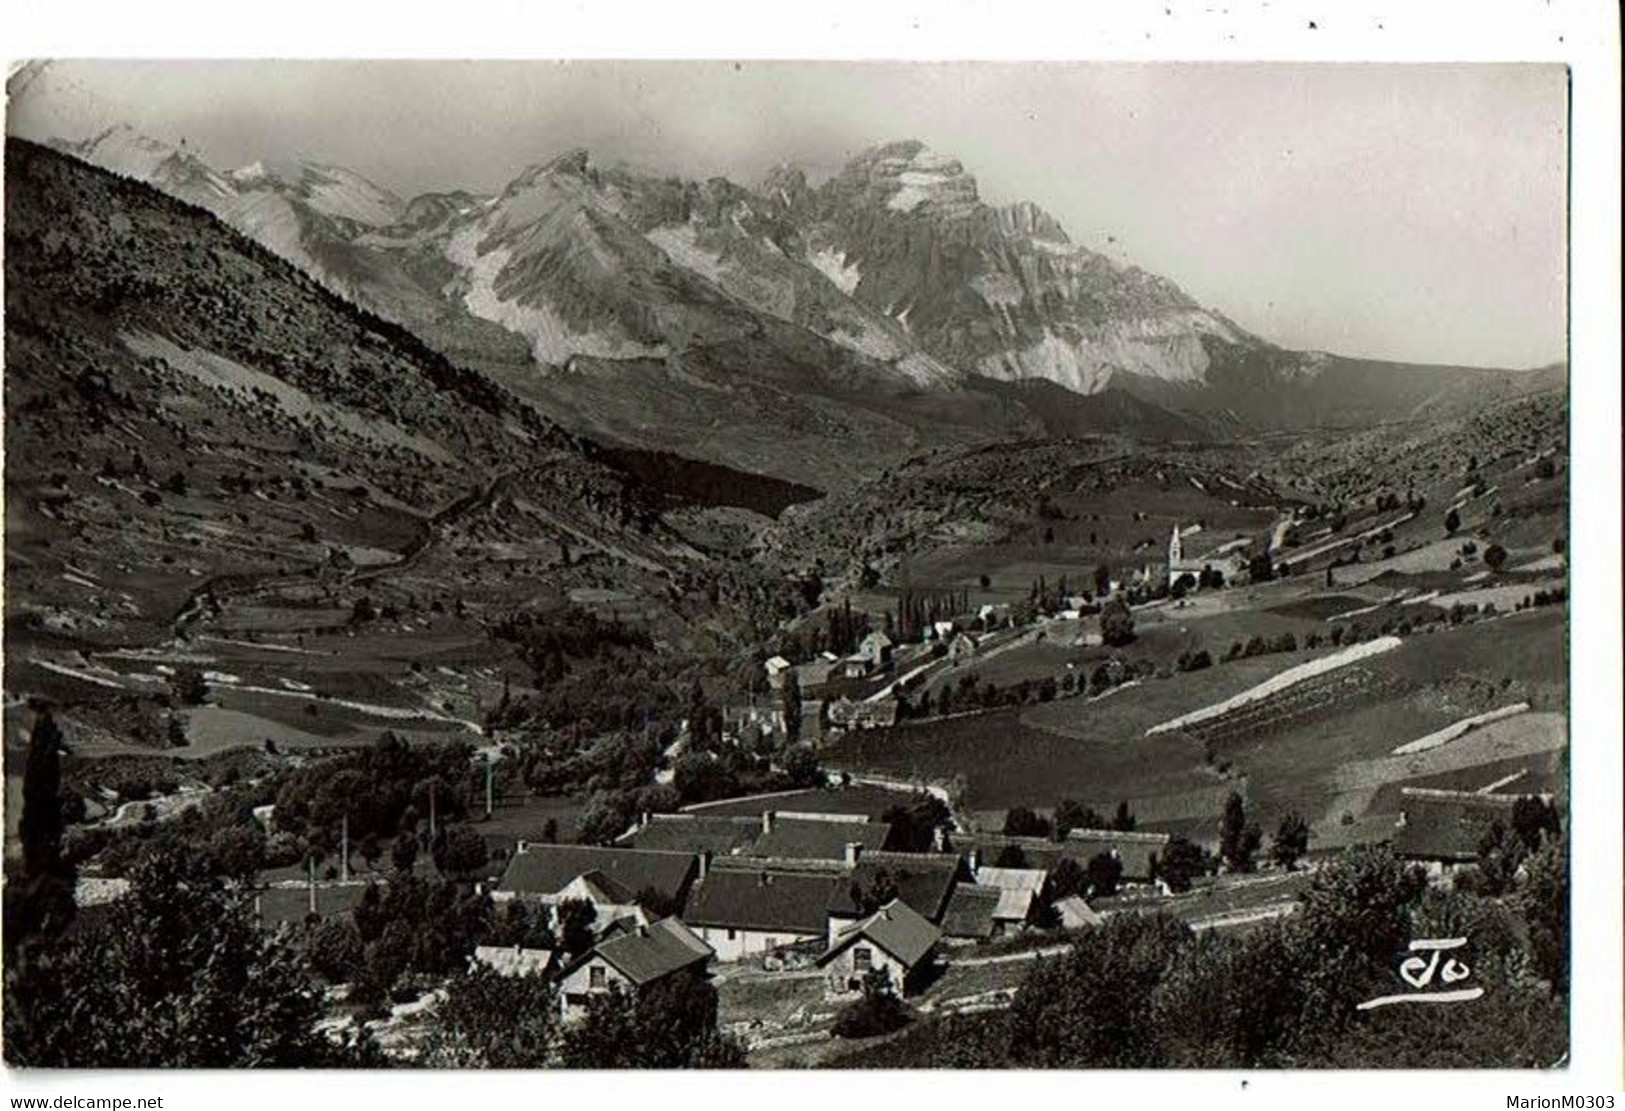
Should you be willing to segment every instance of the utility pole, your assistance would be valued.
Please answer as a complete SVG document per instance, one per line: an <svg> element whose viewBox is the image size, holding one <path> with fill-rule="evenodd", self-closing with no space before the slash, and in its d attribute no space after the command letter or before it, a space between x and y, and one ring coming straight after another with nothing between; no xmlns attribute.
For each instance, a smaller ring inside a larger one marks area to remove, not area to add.
<svg viewBox="0 0 1625 1111"><path fill-rule="evenodd" d="M348 858L349 844L348 817L347 812L342 816L341 833L341 882L348 883L349 879Z"/></svg>
<svg viewBox="0 0 1625 1111"><path fill-rule="evenodd" d="M494 806L494 761L487 759L486 764L485 787L485 815L487 819L492 817Z"/></svg>
<svg viewBox="0 0 1625 1111"><path fill-rule="evenodd" d="M315 855L307 855L308 877L308 912L313 915L317 914L316 869Z"/></svg>

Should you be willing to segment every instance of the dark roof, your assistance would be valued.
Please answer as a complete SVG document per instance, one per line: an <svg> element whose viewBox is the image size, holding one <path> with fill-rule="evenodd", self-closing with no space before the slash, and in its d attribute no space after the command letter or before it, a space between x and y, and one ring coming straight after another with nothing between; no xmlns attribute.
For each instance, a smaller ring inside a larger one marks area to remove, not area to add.
<svg viewBox="0 0 1625 1111"><path fill-rule="evenodd" d="M624 889L635 894L651 888L672 901L680 901L697 869L697 857L691 853L654 851L641 849L574 845L529 844L511 859L495 890L520 894L551 895L563 889L579 876L599 871Z"/></svg>
<svg viewBox="0 0 1625 1111"><path fill-rule="evenodd" d="M681 814L651 815L649 822L627 835L621 843L629 847L694 853L708 851L716 855L728 855L747 847L759 836L763 824L756 818Z"/></svg>
<svg viewBox="0 0 1625 1111"><path fill-rule="evenodd" d="M748 869L733 864L726 868L714 867L692 890L682 919L691 926L824 935L827 923L827 909L833 886L842 880L831 875Z"/></svg>
<svg viewBox="0 0 1625 1111"><path fill-rule="evenodd" d="M1393 844L1395 855L1405 859L1465 862L1478 859L1478 844L1496 821L1510 826L1511 812L1517 796L1495 795L1471 795L1445 791L1424 793L1406 790L1403 797L1402 823L1396 829Z"/></svg>
<svg viewBox="0 0 1625 1111"><path fill-rule="evenodd" d="M822 814L844 814L878 820L884 812L894 806L907 806L917 801L924 792L864 785L850 785L841 788L828 787L812 788L801 791L776 793L695 805L682 811L698 816L745 815L758 815L766 811L811 812Z"/></svg>
<svg viewBox="0 0 1625 1111"><path fill-rule="evenodd" d="M896 885L899 899L932 922L941 921L953 889L963 870L963 859L956 855L918 854L886 852L873 852L863 854L850 877L835 886L829 907L831 913L853 917L862 912L853 896L853 888L870 885L883 870Z"/></svg>
<svg viewBox="0 0 1625 1111"><path fill-rule="evenodd" d="M599 943L585 957L600 956L636 986L641 987L689 966L706 962L714 955L714 950L676 918L665 918L643 929L635 929Z"/></svg>
<svg viewBox="0 0 1625 1111"><path fill-rule="evenodd" d="M953 891L942 924L944 933L950 937L984 939L992 936L995 924L995 912L1002 894L1000 888L969 884L958 884Z"/></svg>
<svg viewBox="0 0 1625 1111"><path fill-rule="evenodd" d="M890 833L889 824L858 819L833 820L776 815L772 820L772 829L759 835L749 849L751 855L763 858L844 860L847 844L858 844L865 851L882 849Z"/></svg>
<svg viewBox="0 0 1625 1111"><path fill-rule="evenodd" d="M867 939L910 968L919 964L930 952L942 935L942 931L899 899L894 900L841 933L819 961L824 964L859 939Z"/></svg>
<svg viewBox="0 0 1625 1111"><path fill-rule="evenodd" d="M1124 878L1135 880L1149 879L1153 875L1155 862L1171 840L1168 834L1114 831L1110 830L1074 830L1069 831L1065 846L1068 854L1084 864L1099 854L1116 855L1122 865Z"/></svg>

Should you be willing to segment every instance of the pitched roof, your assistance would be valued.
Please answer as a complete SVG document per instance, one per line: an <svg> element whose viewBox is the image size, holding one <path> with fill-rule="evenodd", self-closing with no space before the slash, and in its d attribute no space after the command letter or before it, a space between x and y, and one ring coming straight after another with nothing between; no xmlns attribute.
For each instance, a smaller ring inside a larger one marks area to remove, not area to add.
<svg viewBox="0 0 1625 1111"><path fill-rule="evenodd" d="M847 844L857 844L865 851L882 849L890 833L890 824L842 817L836 821L832 817L801 818L780 814L771 818L771 828L759 834L749 849L751 855L763 858L844 860Z"/></svg>
<svg viewBox="0 0 1625 1111"><path fill-rule="evenodd" d="M476 946L472 959L475 963L485 965L502 975L517 976L540 974L546 971L556 955L553 949L528 949L517 946Z"/></svg>
<svg viewBox="0 0 1625 1111"><path fill-rule="evenodd" d="M647 927L620 934L595 946L586 956L599 955L636 986L640 987L687 967L707 961L714 955L714 950L676 918L668 917Z"/></svg>
<svg viewBox="0 0 1625 1111"><path fill-rule="evenodd" d="M715 867L693 889L682 917L690 926L823 935L827 924L827 908L833 885L841 880L828 874L787 872L745 868L731 863L727 868Z"/></svg>
<svg viewBox="0 0 1625 1111"><path fill-rule="evenodd" d="M950 937L984 939L991 937L995 926L995 912L1003 893L997 888L972 884L958 884L953 891L942 924L944 934Z"/></svg>
<svg viewBox="0 0 1625 1111"><path fill-rule="evenodd" d="M870 886L884 871L896 886L898 898L932 922L941 921L954 887L963 870L963 859L957 855L922 854L891 852L868 852L863 855L847 880L835 885L829 908L831 913L853 917L862 911L852 893L855 887L860 890Z"/></svg>
<svg viewBox="0 0 1625 1111"><path fill-rule="evenodd" d="M719 856L732 854L748 847L761 834L762 822L757 818L701 815L697 814L652 814L648 822L625 836L620 843L635 848L695 853L707 851Z"/></svg>
<svg viewBox="0 0 1625 1111"><path fill-rule="evenodd" d="M982 866L975 871L976 884L999 889L1000 898L995 917L1001 920L1026 921L1043 887L1047 873L1040 869L1020 869Z"/></svg>
<svg viewBox="0 0 1625 1111"><path fill-rule="evenodd" d="M1082 896L1072 895L1055 902L1054 907L1060 918L1062 929L1074 929L1098 926L1104 922L1104 918L1088 904Z"/></svg>
<svg viewBox="0 0 1625 1111"><path fill-rule="evenodd" d="M1479 842L1495 822L1510 826L1512 808L1518 796L1498 795L1469 795L1452 792L1415 792L1406 789L1403 793L1402 823L1396 829L1393 844L1394 854L1402 858L1462 862L1477 860Z"/></svg>
<svg viewBox="0 0 1625 1111"><path fill-rule="evenodd" d="M843 931L820 959L819 964L826 963L856 941L865 938L910 968L920 963L942 936L942 931L899 899L894 899L876 912Z"/></svg>
<svg viewBox="0 0 1625 1111"><path fill-rule="evenodd" d="M1116 855L1122 864L1124 877L1131 879L1149 879L1153 873L1155 862L1171 840L1169 834L1115 831L1111 830L1074 830L1069 831L1065 846L1070 856L1085 864L1097 854Z"/></svg>
<svg viewBox="0 0 1625 1111"><path fill-rule="evenodd" d="M578 877L598 872L624 889L635 894L651 888L670 900L679 900L697 868L697 857L692 853L656 851L631 848L527 843L521 851L512 856L495 890L517 894L550 895L562 890Z"/></svg>
<svg viewBox="0 0 1625 1111"><path fill-rule="evenodd" d="M794 669L799 684L803 690L827 684L833 671L838 666L839 660L815 660L810 662L798 665Z"/></svg>

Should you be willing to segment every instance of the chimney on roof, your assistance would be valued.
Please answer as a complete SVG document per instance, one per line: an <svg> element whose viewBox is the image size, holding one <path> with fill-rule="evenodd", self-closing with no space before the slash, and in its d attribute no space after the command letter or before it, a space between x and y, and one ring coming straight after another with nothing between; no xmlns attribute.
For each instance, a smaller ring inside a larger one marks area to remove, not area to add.
<svg viewBox="0 0 1625 1111"><path fill-rule="evenodd" d="M703 881L707 878L711 862L711 850L702 850L698 855L698 880Z"/></svg>
<svg viewBox="0 0 1625 1111"><path fill-rule="evenodd" d="M640 812L638 829L646 828L651 822L651 815L648 810Z"/></svg>
<svg viewBox="0 0 1625 1111"><path fill-rule="evenodd" d="M638 936L647 938L649 935L649 930L647 924L640 924L636 927Z"/></svg>
<svg viewBox="0 0 1625 1111"><path fill-rule="evenodd" d="M945 832L941 826L935 826L932 832L932 852L943 853L946 848Z"/></svg>
<svg viewBox="0 0 1625 1111"><path fill-rule="evenodd" d="M844 847L844 860L847 867L856 867L863 847L860 843L852 842L847 842Z"/></svg>
<svg viewBox="0 0 1625 1111"><path fill-rule="evenodd" d="M762 813L762 834L771 834L773 831L777 815L774 811L769 810Z"/></svg>
<svg viewBox="0 0 1625 1111"><path fill-rule="evenodd" d="M969 865L970 869L973 874L979 869L980 861L980 852L978 847L972 847L969 854Z"/></svg>
<svg viewBox="0 0 1625 1111"><path fill-rule="evenodd" d="M528 842L520 838L516 843L516 846L514 851L515 855L519 855L525 853L528 847Z"/></svg>
<svg viewBox="0 0 1625 1111"><path fill-rule="evenodd" d="M772 876L765 870L759 873L758 880L758 886L765 887L771 885L772 881Z"/></svg>

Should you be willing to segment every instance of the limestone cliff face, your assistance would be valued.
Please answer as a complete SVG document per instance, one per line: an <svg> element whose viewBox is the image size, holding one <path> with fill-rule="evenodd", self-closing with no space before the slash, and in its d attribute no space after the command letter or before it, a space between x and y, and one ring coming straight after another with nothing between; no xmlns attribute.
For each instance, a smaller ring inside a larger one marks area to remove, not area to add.
<svg viewBox="0 0 1625 1111"><path fill-rule="evenodd" d="M1266 345L1192 299L1171 282L1073 244L1057 219L1028 201L995 209L981 201L974 178L956 160L934 153L917 142L890 143L865 151L817 190L786 188L783 177L767 195L801 226L819 261L849 296L897 321L922 351L957 370L1002 379L1045 378L1085 394L1105 389L1117 375L1130 374L1193 386L1205 383L1211 343L1246 347Z"/></svg>

